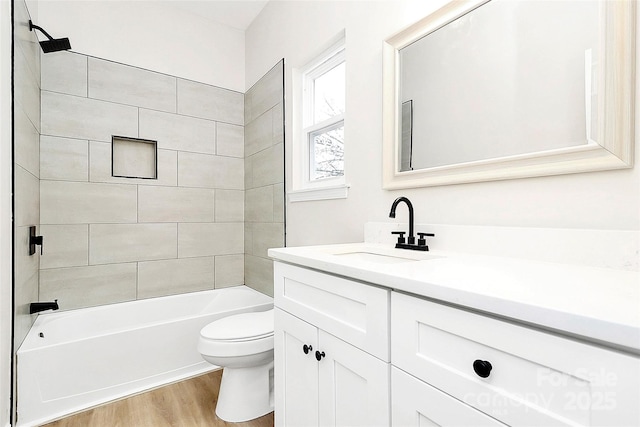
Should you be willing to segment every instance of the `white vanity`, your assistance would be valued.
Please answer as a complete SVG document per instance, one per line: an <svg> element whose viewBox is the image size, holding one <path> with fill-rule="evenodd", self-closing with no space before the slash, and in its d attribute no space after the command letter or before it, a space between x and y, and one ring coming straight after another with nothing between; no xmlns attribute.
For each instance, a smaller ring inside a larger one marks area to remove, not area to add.
<svg viewBox="0 0 640 427"><path fill-rule="evenodd" d="M513 426L640 426L640 290L637 272L437 251L421 253L391 248L387 245L365 243L268 250L275 261L275 351L276 425L283 426L341 425L346 426L416 426L420 425Z"/></svg>

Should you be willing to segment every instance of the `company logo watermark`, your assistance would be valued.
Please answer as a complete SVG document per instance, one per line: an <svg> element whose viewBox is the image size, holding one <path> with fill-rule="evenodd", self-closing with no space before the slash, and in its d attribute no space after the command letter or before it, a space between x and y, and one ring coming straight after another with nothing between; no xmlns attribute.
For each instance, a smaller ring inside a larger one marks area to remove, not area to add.
<svg viewBox="0 0 640 427"><path fill-rule="evenodd" d="M462 400L466 403L483 411L495 415L504 415L514 410L518 411L543 411L568 413L574 411L611 411L617 408L617 399L615 389L618 383L618 375L603 368L597 371L586 369L578 369L571 374L567 374L547 368L542 368L537 370L534 382L530 387L523 385L524 389L531 390L526 392L514 392L505 388L503 392L495 388L496 384L492 384L494 389L476 393L468 393L464 395Z"/></svg>

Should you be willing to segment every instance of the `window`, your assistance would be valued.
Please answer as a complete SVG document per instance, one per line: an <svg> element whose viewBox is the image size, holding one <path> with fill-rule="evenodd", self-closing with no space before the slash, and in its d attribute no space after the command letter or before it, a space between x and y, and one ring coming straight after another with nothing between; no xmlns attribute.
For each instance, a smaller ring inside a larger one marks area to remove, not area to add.
<svg viewBox="0 0 640 427"><path fill-rule="evenodd" d="M299 122L298 140L295 142L297 154L294 159L294 194L290 201L336 198L346 197L344 152L345 90L346 70L344 40L342 40L300 71L298 77L299 97L301 112L295 116ZM297 197L298 193L306 195Z"/></svg>

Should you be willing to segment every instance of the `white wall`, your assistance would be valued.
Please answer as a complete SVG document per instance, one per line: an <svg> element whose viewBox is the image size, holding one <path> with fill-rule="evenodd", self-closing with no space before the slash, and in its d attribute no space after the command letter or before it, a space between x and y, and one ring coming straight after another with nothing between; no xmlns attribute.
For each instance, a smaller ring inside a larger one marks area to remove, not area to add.
<svg viewBox="0 0 640 427"><path fill-rule="evenodd" d="M9 425L11 406L10 402L11 384L11 342L12 296L12 269L11 176L12 163L11 148L12 121L11 112L12 97L11 88L11 25L11 2L7 0L0 0L0 136L0 397L0 427Z"/></svg>
<svg viewBox="0 0 640 427"><path fill-rule="evenodd" d="M47 30L53 37L69 37L73 52L85 54L238 91L244 92L244 31L219 24L177 8L170 6L171 2L148 1L118 1L98 0L94 1L54 0L44 0L39 3L39 19L36 23Z"/></svg>
<svg viewBox="0 0 640 427"><path fill-rule="evenodd" d="M363 224L368 221L407 222L404 209L395 221L387 218L391 202L400 195L408 196L414 202L417 223L428 223L530 227L639 230L640 178L639 168L615 171L394 191L386 191L381 188L382 104L382 40L443 5L444 1L425 2L420 0L319 2L271 1L246 32L247 87L251 85L279 58L285 58L286 114L286 153L292 153L292 117L291 68L302 66L342 30L346 31L347 77L347 110L345 123L346 153L346 180L351 186L347 200L287 203L287 242L289 246L359 241L363 240ZM291 157L286 160L286 189L291 190Z"/></svg>

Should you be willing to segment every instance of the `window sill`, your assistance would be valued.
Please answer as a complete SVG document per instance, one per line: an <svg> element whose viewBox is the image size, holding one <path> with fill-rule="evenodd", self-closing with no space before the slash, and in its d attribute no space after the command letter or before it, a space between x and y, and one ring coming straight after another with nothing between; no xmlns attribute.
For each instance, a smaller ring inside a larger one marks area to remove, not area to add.
<svg viewBox="0 0 640 427"><path fill-rule="evenodd" d="M316 188L294 190L287 193L289 202L297 202L321 200L340 199L347 198L349 185L345 184L335 186Z"/></svg>

